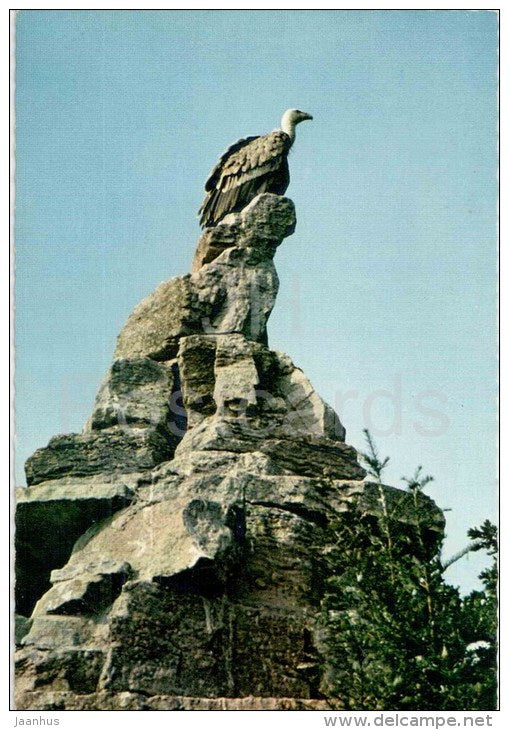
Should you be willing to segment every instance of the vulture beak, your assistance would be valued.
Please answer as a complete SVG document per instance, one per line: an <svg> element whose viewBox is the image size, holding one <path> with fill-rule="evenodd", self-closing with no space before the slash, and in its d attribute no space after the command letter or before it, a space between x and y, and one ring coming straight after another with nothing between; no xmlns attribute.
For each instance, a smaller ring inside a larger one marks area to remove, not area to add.
<svg viewBox="0 0 509 730"><path fill-rule="evenodd" d="M313 116L309 114L305 113L302 113L302 120L313 120Z"/></svg>

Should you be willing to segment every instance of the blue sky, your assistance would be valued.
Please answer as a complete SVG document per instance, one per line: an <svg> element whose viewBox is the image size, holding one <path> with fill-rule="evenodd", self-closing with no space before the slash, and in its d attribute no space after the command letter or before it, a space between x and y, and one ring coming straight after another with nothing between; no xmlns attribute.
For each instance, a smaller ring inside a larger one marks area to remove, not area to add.
<svg viewBox="0 0 509 730"><path fill-rule="evenodd" d="M263 133L278 126L282 111L294 106L314 114L314 121L299 126L290 164L292 181L288 191L297 208L297 233L283 242L275 258L282 288L269 325L270 346L288 353L339 413L351 444L363 447L362 428L369 425L383 453L392 455L385 481L396 485L419 464L436 479L427 492L448 512L446 556L464 546L467 528L497 514L496 384L497 14L485 11L21 11L16 30L16 252L17 479L22 484L24 459L56 433L81 430L113 353L116 336L135 305L162 281L188 271L199 232L196 216L207 174L224 148L241 136ZM483 561L474 554L448 571L450 581L469 589Z"/></svg>

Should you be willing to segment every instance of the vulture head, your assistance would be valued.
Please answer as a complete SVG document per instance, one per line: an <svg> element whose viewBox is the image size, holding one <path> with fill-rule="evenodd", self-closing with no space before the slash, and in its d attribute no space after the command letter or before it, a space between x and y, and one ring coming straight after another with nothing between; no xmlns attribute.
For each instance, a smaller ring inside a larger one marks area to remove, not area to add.
<svg viewBox="0 0 509 730"><path fill-rule="evenodd" d="M284 112L281 123L281 129L290 136L293 142L295 136L295 126L299 123L306 120L311 120L314 118L309 114L297 109L289 109Z"/></svg>

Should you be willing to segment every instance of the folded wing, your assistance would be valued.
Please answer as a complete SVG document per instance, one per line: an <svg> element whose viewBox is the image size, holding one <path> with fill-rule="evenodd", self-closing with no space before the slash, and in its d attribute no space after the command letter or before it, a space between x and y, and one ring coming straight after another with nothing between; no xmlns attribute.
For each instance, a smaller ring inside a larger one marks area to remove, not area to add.
<svg viewBox="0 0 509 730"><path fill-rule="evenodd" d="M205 185L206 197L200 209L200 223L202 227L210 227L215 225L228 213L240 210L259 194L265 192L284 194L289 183L289 175L287 157L291 144L290 136L279 130L263 136L241 139L226 150L211 173Z"/></svg>

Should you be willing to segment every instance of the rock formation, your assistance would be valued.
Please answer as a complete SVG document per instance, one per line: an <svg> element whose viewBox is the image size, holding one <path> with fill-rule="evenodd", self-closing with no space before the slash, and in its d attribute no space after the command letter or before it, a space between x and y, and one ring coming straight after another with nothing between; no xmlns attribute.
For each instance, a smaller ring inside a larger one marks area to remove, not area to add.
<svg viewBox="0 0 509 730"><path fill-rule="evenodd" d="M278 279L272 259L279 243L295 229L293 202L278 195L262 194L239 214L233 214L201 237L190 274L164 283L137 306L120 334L112 365L100 388L93 411L82 433L57 436L27 459L27 488L19 489L16 519L17 709L310 709L341 708L341 697L330 697L327 684L327 654L318 619L324 583L330 571L326 557L333 537L329 523L355 502L375 524L381 515L380 487L368 481L338 417L286 354L268 349L266 325L277 295ZM442 537L443 516L430 500L421 497L428 519L427 538L431 544ZM384 486L384 501L406 502L406 493Z"/></svg>

